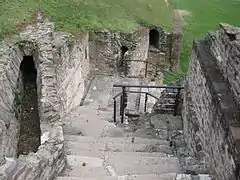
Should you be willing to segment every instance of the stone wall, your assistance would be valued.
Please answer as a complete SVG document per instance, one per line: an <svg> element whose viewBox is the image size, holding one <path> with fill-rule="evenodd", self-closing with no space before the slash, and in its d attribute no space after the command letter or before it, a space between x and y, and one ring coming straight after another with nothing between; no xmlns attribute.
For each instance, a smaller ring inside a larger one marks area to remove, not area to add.
<svg viewBox="0 0 240 180"><path fill-rule="evenodd" d="M170 69L173 71L178 71L179 69L180 58L181 48L182 36L182 32L178 29L174 29L176 30L172 32L171 39L170 60L171 65Z"/></svg>
<svg viewBox="0 0 240 180"><path fill-rule="evenodd" d="M240 27L238 28L225 24L220 24L220 29L215 33L209 33L207 37L208 39L211 43L211 52L213 53L217 60L218 65L223 73L224 76L226 80L230 83L231 89L235 96L238 104L240 104L240 72L239 74L240 66Z"/></svg>
<svg viewBox="0 0 240 180"><path fill-rule="evenodd" d="M110 74L114 73L114 72L116 68L116 61L118 53L121 47L119 40L121 36L117 33L112 33L106 30L104 31L96 32L92 32L89 36L89 52L91 67L92 72L110 73Z"/></svg>
<svg viewBox="0 0 240 180"><path fill-rule="evenodd" d="M60 99L61 105L61 115L68 113L71 109L79 105L84 94L86 87L86 83L88 78L89 72L88 36L88 34L73 40L71 40L75 38L62 33L56 33L55 38L55 45L58 51L56 53L57 65L56 73L58 85L58 95Z"/></svg>
<svg viewBox="0 0 240 180"><path fill-rule="evenodd" d="M221 180L232 180L239 179L240 164L239 157L240 150L239 146L240 114L239 107L235 101L234 84L239 84L238 80L232 81L232 73L222 70L230 68L219 62L220 59L231 64L235 67L238 65L239 57L236 52L237 49L236 46L239 42L237 38L231 41L225 31L225 27L222 27L215 35L207 36L206 40L198 41L194 41L189 70L186 79L184 87L185 87L183 110L184 130L185 140L191 153L200 161L206 164L206 166L210 169L214 179ZM216 38L213 42L213 36L226 40L221 42L216 43ZM217 53L216 51L220 46L229 49L224 52L220 49ZM227 57L231 57L233 59L225 58ZM223 33L220 36L219 32Z"/></svg>
<svg viewBox="0 0 240 180"><path fill-rule="evenodd" d="M149 43L149 31L146 29L140 29L134 33L133 36L134 48L131 49L133 50L129 52L129 59L132 60L139 60L146 61L148 55ZM129 65L129 74L127 75L134 76L144 76L145 70L145 63L139 62L131 62Z"/></svg>
<svg viewBox="0 0 240 180"><path fill-rule="evenodd" d="M90 33L89 51L90 61L92 72L99 73L104 74L102 73L113 74L120 71L118 70L126 71L125 64L127 67L127 74L130 76L139 76L140 70L145 67L143 62L124 62L124 60L140 60L144 61L147 59L147 55L149 44L149 30L144 28L132 33L113 33L108 31L94 32ZM121 48L123 47L127 48L127 50L123 56ZM124 69L121 69L122 64L124 67Z"/></svg>
<svg viewBox="0 0 240 180"><path fill-rule="evenodd" d="M28 180L37 179L48 179L55 176L63 169L66 163L65 159L63 143L63 131L62 131L59 106L59 100L57 94L55 71L56 70L53 54L53 47L52 43L53 37L54 24L46 20L35 24L37 25L28 26L23 32L9 40L1 41L0 48L0 110L0 136L1 159L2 165L0 174L1 178L10 179ZM20 122L17 118L15 103L14 101L17 89L20 64L23 59L23 56L33 56L37 72L37 80L39 112L41 123L41 143L38 152L27 155L21 155L17 160L16 156Z"/></svg>

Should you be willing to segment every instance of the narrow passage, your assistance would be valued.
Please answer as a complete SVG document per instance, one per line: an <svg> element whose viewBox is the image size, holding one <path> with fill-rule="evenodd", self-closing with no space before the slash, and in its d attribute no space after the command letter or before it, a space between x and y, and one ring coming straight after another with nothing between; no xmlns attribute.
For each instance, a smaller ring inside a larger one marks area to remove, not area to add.
<svg viewBox="0 0 240 180"><path fill-rule="evenodd" d="M18 145L18 156L22 154L28 154L31 152L35 152L37 151L40 144L41 131L40 128L40 121L38 111L38 104L37 85L36 81L37 75L37 71L32 56L25 56L22 61L20 67L21 80L23 85L22 99L21 100L20 104L21 108L20 123L20 133Z"/></svg>

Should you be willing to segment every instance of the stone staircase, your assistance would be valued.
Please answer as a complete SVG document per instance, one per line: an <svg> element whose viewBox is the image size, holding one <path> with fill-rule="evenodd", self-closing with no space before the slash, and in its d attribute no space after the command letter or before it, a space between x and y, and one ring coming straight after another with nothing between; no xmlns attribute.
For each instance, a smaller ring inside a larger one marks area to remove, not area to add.
<svg viewBox="0 0 240 180"><path fill-rule="evenodd" d="M192 176L186 174L186 179L182 173L182 169L181 164L178 158L174 156L170 142L164 138L142 137L132 131L127 131L127 126L113 124L113 112L111 98L118 90L116 89L112 90L113 83L122 81L121 79L113 77L97 77L91 87L83 105L75 108L63 118L63 124L65 143L65 147L67 156L68 166L55 180L147 180L176 180L174 179L183 180L191 180ZM205 180L210 180L206 178Z"/></svg>
<svg viewBox="0 0 240 180"><path fill-rule="evenodd" d="M175 109L175 105L177 93L177 89L164 89L161 94L158 101L154 106L153 109L155 113L164 114L174 114Z"/></svg>

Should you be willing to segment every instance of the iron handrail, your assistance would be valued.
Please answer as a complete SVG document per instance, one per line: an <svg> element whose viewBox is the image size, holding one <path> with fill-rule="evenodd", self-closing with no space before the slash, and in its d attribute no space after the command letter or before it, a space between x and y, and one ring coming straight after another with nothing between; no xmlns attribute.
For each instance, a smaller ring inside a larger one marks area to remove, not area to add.
<svg viewBox="0 0 240 180"><path fill-rule="evenodd" d="M152 65L153 66L156 68L160 69L162 72L167 73L175 77L175 78L179 78L179 76L171 72L166 70L163 68L159 66L156 66L158 65L151 62L142 60L135 60L125 59L125 61L136 62L141 62ZM147 69L146 70L147 72Z"/></svg>
<svg viewBox="0 0 240 180"><path fill-rule="evenodd" d="M168 89L184 89L184 87L182 86L173 86L159 85L156 86L152 85L128 85L114 84L113 87L126 87L141 88L153 88Z"/></svg>
<svg viewBox="0 0 240 180"><path fill-rule="evenodd" d="M149 92L133 91L125 91L125 93L141 93L145 94L145 101L144 108L144 112L146 112L147 104L147 99L148 99L147 97L148 95L158 100L158 98L150 93ZM114 116L113 114L114 118L114 122L116 122L116 112L117 114L116 107L116 98L124 94L123 93L122 91L121 93L119 93L113 97L114 103ZM120 115L122 116L121 120L122 118L121 122L123 123L123 115L124 117L123 113L124 113L123 107L121 107L120 108ZM123 98L122 96L121 98ZM120 105L122 106L122 104Z"/></svg>
<svg viewBox="0 0 240 180"><path fill-rule="evenodd" d="M124 93L122 92L119 93L113 97L114 100L118 97Z"/></svg>
<svg viewBox="0 0 240 180"><path fill-rule="evenodd" d="M148 92L143 92L145 91L141 92L143 91L127 91L125 92L132 93L141 93L139 94L143 93L141 94L147 94L156 99L159 99L157 97L153 95Z"/></svg>
<svg viewBox="0 0 240 180"><path fill-rule="evenodd" d="M126 90L126 87L146 88L156 88L173 89L177 89L177 93L175 101L175 108L174 116L178 115L177 114L177 109L179 102L180 91L185 87L179 86L155 86L147 85L149 86L139 85L124 85L114 84L113 87L121 87L123 92L119 93L113 97L114 103L114 122L116 122L116 104L117 106L116 99L117 97L121 96L120 110L121 122L122 124L124 120L124 113L125 97L128 95L125 93L145 93L145 99L144 112L146 112L147 106L148 95L158 100L160 98L156 97L148 92L136 91L130 91Z"/></svg>
<svg viewBox="0 0 240 180"><path fill-rule="evenodd" d="M147 92L146 93L146 94L158 100L159 98Z"/></svg>

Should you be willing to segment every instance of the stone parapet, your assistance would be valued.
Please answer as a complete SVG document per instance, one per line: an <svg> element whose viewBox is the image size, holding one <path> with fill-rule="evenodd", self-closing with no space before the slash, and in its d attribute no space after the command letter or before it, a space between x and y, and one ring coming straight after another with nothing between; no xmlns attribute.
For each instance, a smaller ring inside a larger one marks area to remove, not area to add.
<svg viewBox="0 0 240 180"><path fill-rule="evenodd" d="M219 47L223 48L224 47L220 42L213 41L212 38L217 35L212 34L212 35L201 41L194 41L189 70L186 79L184 87L185 87L183 109L184 131L185 139L192 154L201 161L205 163L210 169L214 179L223 180L230 180L239 179L239 162L239 148L238 144L240 136L239 135L238 130L240 126L240 113L238 101L235 101L236 97L235 93L232 93L234 88L231 84L235 83L229 79L230 74L223 70L226 66L218 60L226 61L229 56L237 58L236 55L231 55L231 51L215 50ZM234 50L238 40L234 39L230 44L225 46L232 46L228 48ZM222 29L221 29L216 33L222 38L223 35L218 34ZM236 61L232 62L233 64L238 62Z"/></svg>

